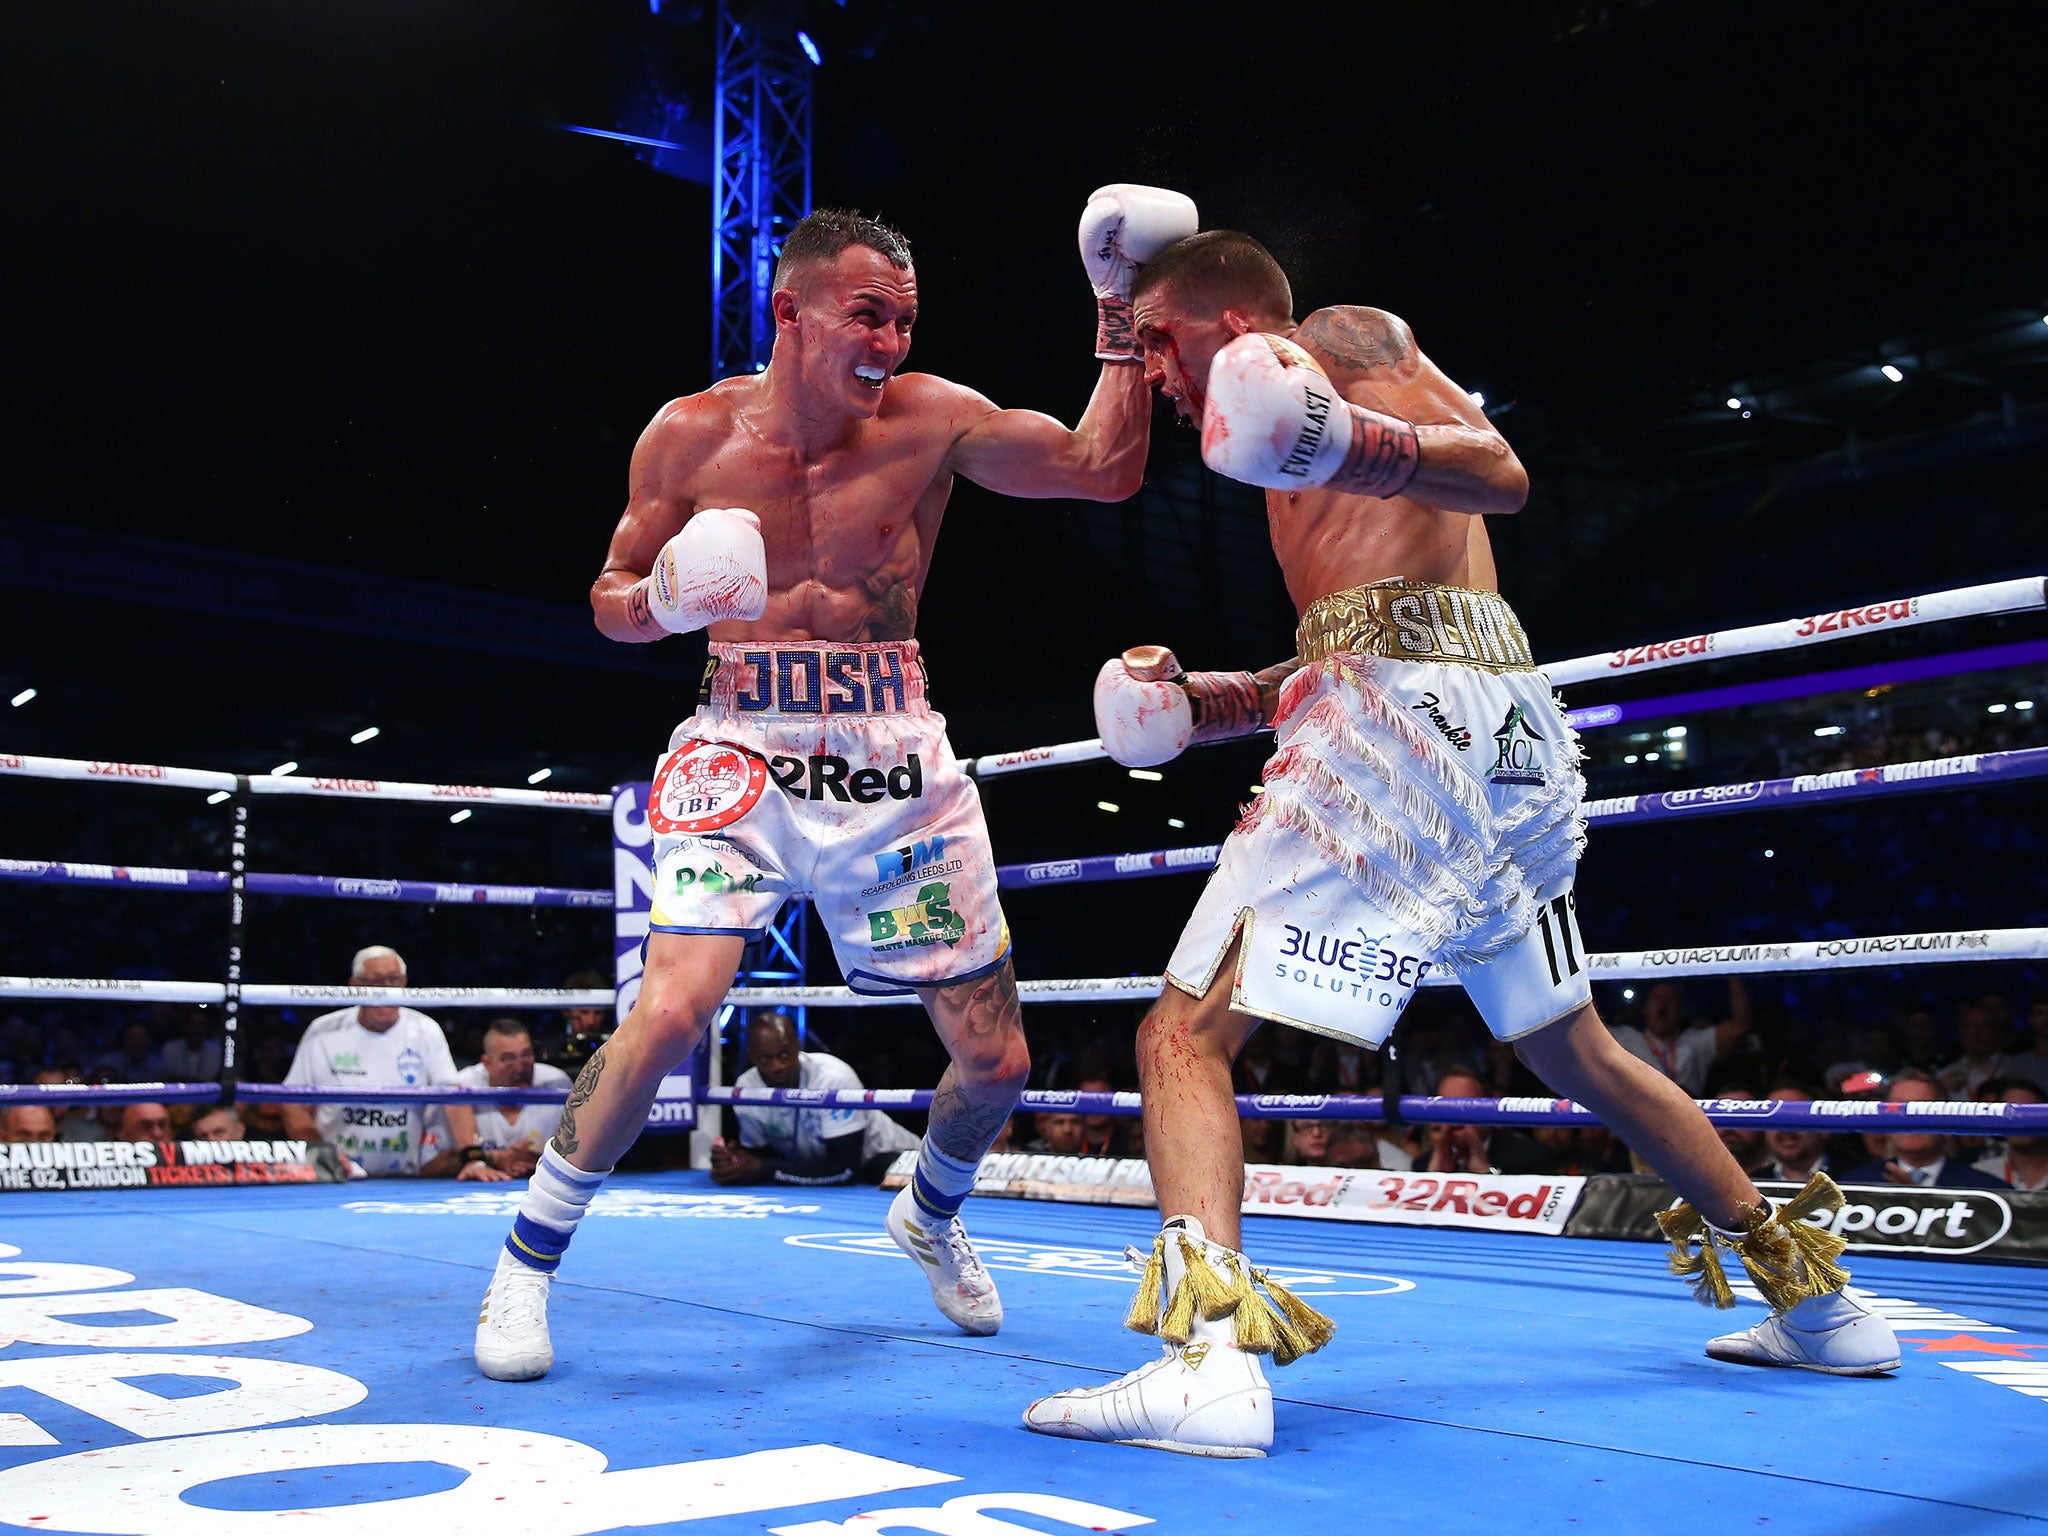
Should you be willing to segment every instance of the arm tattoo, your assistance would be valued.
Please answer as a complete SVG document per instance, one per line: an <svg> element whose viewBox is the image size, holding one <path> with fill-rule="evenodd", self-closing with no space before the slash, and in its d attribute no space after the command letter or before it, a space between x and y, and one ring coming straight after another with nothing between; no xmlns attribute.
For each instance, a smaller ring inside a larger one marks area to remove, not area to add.
<svg viewBox="0 0 2048 1536"><path fill-rule="evenodd" d="M1254 680L1258 688L1261 719L1268 724L1273 723L1277 716L1281 691L1284 684L1301 666L1299 657L1290 658L1254 674Z"/></svg>
<svg viewBox="0 0 2048 1536"><path fill-rule="evenodd" d="M656 634L661 632L660 627L652 618L647 586L643 583L637 583L627 591L625 605L628 622L638 632L645 634Z"/></svg>
<svg viewBox="0 0 2048 1536"><path fill-rule="evenodd" d="M581 1071L568 1097L555 1137L556 1149L565 1157L573 1155L578 1149L577 1111L593 1096L605 1064L604 1046L600 1046Z"/></svg>
<svg viewBox="0 0 2048 1536"><path fill-rule="evenodd" d="M1405 324L1396 317L1377 310L1360 306L1336 306L1316 311L1300 326L1295 338L1344 368L1363 369L1396 365L1407 359L1413 351L1412 337Z"/></svg>
<svg viewBox="0 0 2048 1536"><path fill-rule="evenodd" d="M866 626L865 639L870 642L907 640L913 637L918 596L909 581L898 579L873 594Z"/></svg>

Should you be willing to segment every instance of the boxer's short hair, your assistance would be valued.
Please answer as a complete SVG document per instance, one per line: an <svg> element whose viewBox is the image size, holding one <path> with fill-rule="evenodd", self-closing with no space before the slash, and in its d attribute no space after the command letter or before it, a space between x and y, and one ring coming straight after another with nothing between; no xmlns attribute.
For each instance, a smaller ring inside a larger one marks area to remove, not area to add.
<svg viewBox="0 0 2048 1536"><path fill-rule="evenodd" d="M1232 308L1264 318L1292 320L1293 298L1286 274L1267 248L1252 236L1231 229L1206 230L1171 243L1142 265L1133 284L1133 300L1169 283L1180 300L1221 309Z"/></svg>
<svg viewBox="0 0 2048 1536"><path fill-rule="evenodd" d="M851 210L819 207L800 220L784 240L773 280L776 288L790 287L803 268L832 260L848 248L858 245L873 249L898 269L910 269L912 262L910 247L901 233L878 220Z"/></svg>

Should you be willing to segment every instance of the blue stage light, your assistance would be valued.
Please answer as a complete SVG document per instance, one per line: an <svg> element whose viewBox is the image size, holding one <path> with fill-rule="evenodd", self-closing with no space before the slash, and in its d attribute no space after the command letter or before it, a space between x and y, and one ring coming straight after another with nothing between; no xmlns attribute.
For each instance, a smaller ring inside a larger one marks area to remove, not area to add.
<svg viewBox="0 0 2048 1536"><path fill-rule="evenodd" d="M822 57L816 44L807 32L799 30L796 35L799 46L814 66L822 65Z"/></svg>

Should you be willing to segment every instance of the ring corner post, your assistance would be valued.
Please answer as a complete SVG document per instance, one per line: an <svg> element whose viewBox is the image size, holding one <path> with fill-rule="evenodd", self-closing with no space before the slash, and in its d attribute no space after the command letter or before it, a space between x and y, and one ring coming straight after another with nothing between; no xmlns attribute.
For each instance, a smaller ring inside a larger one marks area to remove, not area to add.
<svg viewBox="0 0 2048 1536"><path fill-rule="evenodd" d="M250 789L248 777L237 774L234 789L227 803L230 819L229 876L229 916L222 1019L221 1060L219 1071L220 1103L231 1106L236 1102L238 1077L239 1018L244 971L247 875L248 801Z"/></svg>

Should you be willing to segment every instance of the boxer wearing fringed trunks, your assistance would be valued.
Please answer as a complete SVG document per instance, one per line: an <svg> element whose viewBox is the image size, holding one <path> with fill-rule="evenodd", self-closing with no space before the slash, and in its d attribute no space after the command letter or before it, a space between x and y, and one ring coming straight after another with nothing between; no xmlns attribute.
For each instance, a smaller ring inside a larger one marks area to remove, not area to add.
<svg viewBox="0 0 2048 1536"><path fill-rule="evenodd" d="M1070 1390L1031 1404L1025 1425L1049 1434L1228 1457L1263 1455L1272 1438L1272 1396L1257 1356L1283 1364L1328 1342L1334 1326L1255 1268L1240 1249L1242 1157L1230 1067L1246 1038L1267 1019L1377 1047L1432 968L1455 974L1490 1027L1553 1089L1590 1108L1676 1187L1685 1203L1661 1216L1678 1273L1692 1276L1702 1301L1734 1303L1718 1249L1733 1252L1774 1311L1764 1323L1707 1345L1716 1359L1868 1376L1898 1366L1891 1326L1845 1293L1840 1240L1798 1218L1842 1199L1823 1174L1776 1210L1738 1167L1694 1101L1614 1041L1592 1006L1573 884L1584 832L1578 746L1498 586L1483 517L1518 511L1528 484L1514 453L1471 399L1426 358L1401 320L1370 307L1323 308L1296 326L1285 273L1250 236L1209 230L1157 252L1135 283L1135 314L1151 380L1198 426L1210 469L1265 489L1272 541L1300 617L1297 657L1263 673L1182 673L1170 651L1144 646L1106 664L1096 683L1097 722L1112 757L1132 767L1165 762L1191 743L1275 728L1278 746L1167 967L1167 989L1138 1032L1146 1150L1163 1224L1126 1323L1165 1342L1161 1356L1107 1386Z"/></svg>
<svg viewBox="0 0 2048 1536"><path fill-rule="evenodd" d="M1081 223L1082 252L1098 298L1099 381L1077 430L1037 413L998 409L976 392L929 375L901 375L919 305L915 272L902 236L868 217L821 209L789 232L774 279L775 338L769 367L664 406L634 449L629 503L592 596L599 629L627 644L705 628L711 655L698 711L678 728L658 765L647 811L655 853L650 931L638 1001L577 1079L502 1251L476 1330L475 1361L494 1380L534 1380L553 1365L545 1305L551 1276L605 1174L641 1131L661 1080L700 1040L732 984L744 949L790 896L812 896L849 985L862 992L919 996L949 1053L912 1183L889 1209L886 1228L924 1274L940 1312L968 1334L996 1333L1002 1304L957 1215L985 1150L1006 1122L1030 1069L991 850L979 803L930 704L913 622L955 475L1010 496L1122 500L1141 484L1151 403L1131 320L1130 279L1146 255L1197 228L1192 202L1160 189L1114 185L1093 196Z"/></svg>

